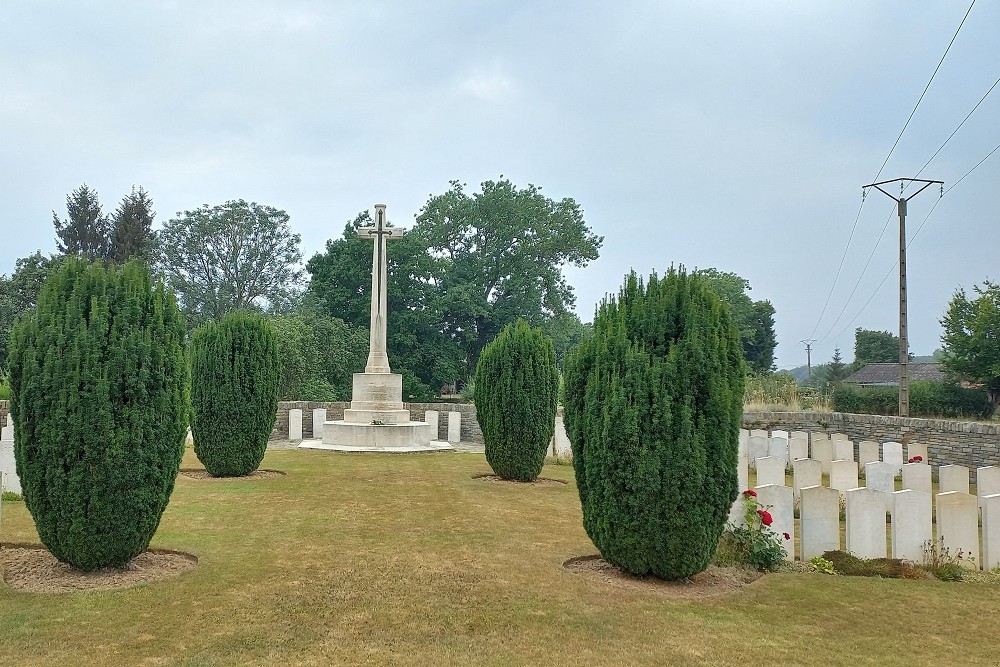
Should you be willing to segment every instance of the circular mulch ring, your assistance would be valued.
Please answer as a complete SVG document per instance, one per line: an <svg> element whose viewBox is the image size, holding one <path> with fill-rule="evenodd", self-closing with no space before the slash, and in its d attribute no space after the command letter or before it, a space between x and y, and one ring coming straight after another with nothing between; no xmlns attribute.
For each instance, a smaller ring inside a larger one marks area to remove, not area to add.
<svg viewBox="0 0 1000 667"><path fill-rule="evenodd" d="M258 469L245 476L233 477L216 477L211 475L204 469L192 469L181 469L178 475L192 479L223 481L234 480L267 479L285 476L285 472L267 469Z"/></svg>
<svg viewBox="0 0 1000 667"><path fill-rule="evenodd" d="M87 590L101 590L126 588L174 577L197 566L198 558L190 553L163 549L149 549L138 556L124 569L108 569L85 573L57 560L42 544L0 544L0 560L3 566L3 581L11 588L20 591L38 593L60 593Z"/></svg>
<svg viewBox="0 0 1000 667"><path fill-rule="evenodd" d="M515 480L510 480L502 478L494 474L479 474L471 476L474 479L500 483L516 485L537 485L541 486L550 485L566 485L567 481L549 478L539 477L532 481L526 482Z"/></svg>
<svg viewBox="0 0 1000 667"><path fill-rule="evenodd" d="M608 563L599 554L572 558L563 563L564 567L573 572L616 587L654 593L677 598L697 598L732 593L762 577L763 574L750 568L709 566L705 571L694 575L689 580L667 581L652 576L638 577L624 573L617 567Z"/></svg>

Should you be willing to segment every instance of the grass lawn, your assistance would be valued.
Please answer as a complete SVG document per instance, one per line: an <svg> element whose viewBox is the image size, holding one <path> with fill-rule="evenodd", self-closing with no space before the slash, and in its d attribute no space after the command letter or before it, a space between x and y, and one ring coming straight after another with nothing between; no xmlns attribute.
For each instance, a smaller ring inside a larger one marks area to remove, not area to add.
<svg viewBox="0 0 1000 667"><path fill-rule="evenodd" d="M471 479L473 474L490 472L482 454L354 455L294 450L269 452L262 466L287 471L287 477L252 481L204 481L180 478L152 546L193 552L200 565L178 577L134 589L52 595L19 593L0 585L0 665L326 665L330 664L471 665L920 665L929 664L996 665L1000 660L996 629L1000 613L1000 588L984 584L867 579L807 574L771 574L734 594L701 600L670 599L654 593L620 589L562 569L565 559L596 552L584 532L570 466L547 466L542 475L571 481L570 485L516 486ZM32 522L22 503L3 504L3 541L37 541ZM189 449L184 467L198 465Z"/></svg>

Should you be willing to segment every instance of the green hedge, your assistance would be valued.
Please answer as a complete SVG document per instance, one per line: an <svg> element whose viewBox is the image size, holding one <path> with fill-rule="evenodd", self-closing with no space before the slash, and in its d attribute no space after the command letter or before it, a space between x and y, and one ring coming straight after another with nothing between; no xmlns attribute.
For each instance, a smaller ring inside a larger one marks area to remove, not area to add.
<svg viewBox="0 0 1000 667"><path fill-rule="evenodd" d="M540 474L548 445L553 435L558 396L559 374L551 338L519 319L513 324L506 326L498 336L484 348L477 366L474 385L474 397L478 419L484 438L486 459L496 474L502 478L520 481L532 481Z"/></svg>
<svg viewBox="0 0 1000 667"><path fill-rule="evenodd" d="M911 417L988 419L993 415L994 407L985 390L963 388L953 383L928 381L916 381L909 384L909 412ZM838 412L858 414L898 415L898 386L860 387L848 384L842 384L834 389L832 397L833 409Z"/></svg>
<svg viewBox="0 0 1000 667"><path fill-rule="evenodd" d="M268 322L258 315L244 312L235 312L197 328L192 337L192 431L196 455L211 475L219 477L245 476L257 469L263 458L276 415L280 372L276 337Z"/></svg>
<svg viewBox="0 0 1000 667"><path fill-rule="evenodd" d="M26 505L32 515L41 541L57 559L84 570L124 566L148 547L172 492L182 456L187 422L188 371L185 356L185 326L172 295L137 262L110 269L70 256L47 278L35 306L13 328L10 347L11 404L16 430L15 458Z"/></svg>
<svg viewBox="0 0 1000 667"><path fill-rule="evenodd" d="M632 272L617 297L604 300L595 317L593 335L570 352L565 363L565 413L585 528L605 560L631 573L677 580L700 572L710 564L737 493L738 432L742 411L746 367L742 355L739 334L726 307L700 277L673 270L661 279L654 275L645 284Z"/></svg>

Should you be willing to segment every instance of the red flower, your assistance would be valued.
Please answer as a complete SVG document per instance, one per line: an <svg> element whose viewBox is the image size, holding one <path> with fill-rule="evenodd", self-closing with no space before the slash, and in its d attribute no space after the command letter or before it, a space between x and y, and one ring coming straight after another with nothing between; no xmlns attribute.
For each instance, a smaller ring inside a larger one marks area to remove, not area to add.
<svg viewBox="0 0 1000 667"><path fill-rule="evenodd" d="M753 490L752 489L748 489L743 492L744 497L756 497L757 493Z"/></svg>
<svg viewBox="0 0 1000 667"><path fill-rule="evenodd" d="M914 463L917 460L914 458L909 458L907 461L908 464Z"/></svg>
<svg viewBox="0 0 1000 667"><path fill-rule="evenodd" d="M789 533L787 532L786 531L783 535L785 540L790 540L791 537Z"/></svg>
<svg viewBox="0 0 1000 667"><path fill-rule="evenodd" d="M761 519L762 524L765 526L770 526L774 520L771 515L767 510L758 509L757 512Z"/></svg>
<svg viewBox="0 0 1000 667"><path fill-rule="evenodd" d="M922 462L922 456L918 455L914 457L913 456L913 461L916 462Z"/></svg>

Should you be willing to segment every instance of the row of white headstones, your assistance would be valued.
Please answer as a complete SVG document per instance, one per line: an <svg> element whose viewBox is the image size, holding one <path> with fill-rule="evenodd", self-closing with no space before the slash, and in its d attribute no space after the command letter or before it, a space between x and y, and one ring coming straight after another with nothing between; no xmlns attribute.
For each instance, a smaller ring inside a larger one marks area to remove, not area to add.
<svg viewBox="0 0 1000 667"><path fill-rule="evenodd" d="M933 494L932 471L926 445L908 444L906 459L901 442L878 443L867 441L859 443L857 462L854 458L854 443L845 435L810 434L803 432L741 430L738 475L741 492L749 487L749 469L755 467L757 502L768 508L773 520L771 528L778 536L790 535L783 543L788 561L795 559L795 538L798 533L798 556L804 562L827 551L842 549L863 558L892 557L922 563L934 548L940 555L944 549L953 560L960 554L962 565L990 569L1000 566L1000 467L989 466L976 469L977 495L970 495L970 470L965 466L947 465L938 467L938 492ZM743 522L745 503L742 492L730 512L730 524L739 525ZM845 544L841 545L840 502L845 504ZM794 484L786 486L786 470L791 467ZM891 520L890 546L887 547L887 515ZM859 464L864 471L865 487L859 485ZM794 514L796 505L800 513L797 527ZM980 541L980 514L983 535ZM826 474L828 486L822 485Z"/></svg>
<svg viewBox="0 0 1000 667"><path fill-rule="evenodd" d="M303 411L297 408L288 410L288 440L303 440ZM448 414L448 442L453 444L461 441L461 412L451 410ZM312 412L313 416L311 438L318 439L323 438L322 426L327 420L327 410L323 408L315 408ZM439 411L429 410L425 412L424 422L432 425L435 439L438 432L440 415Z"/></svg>

